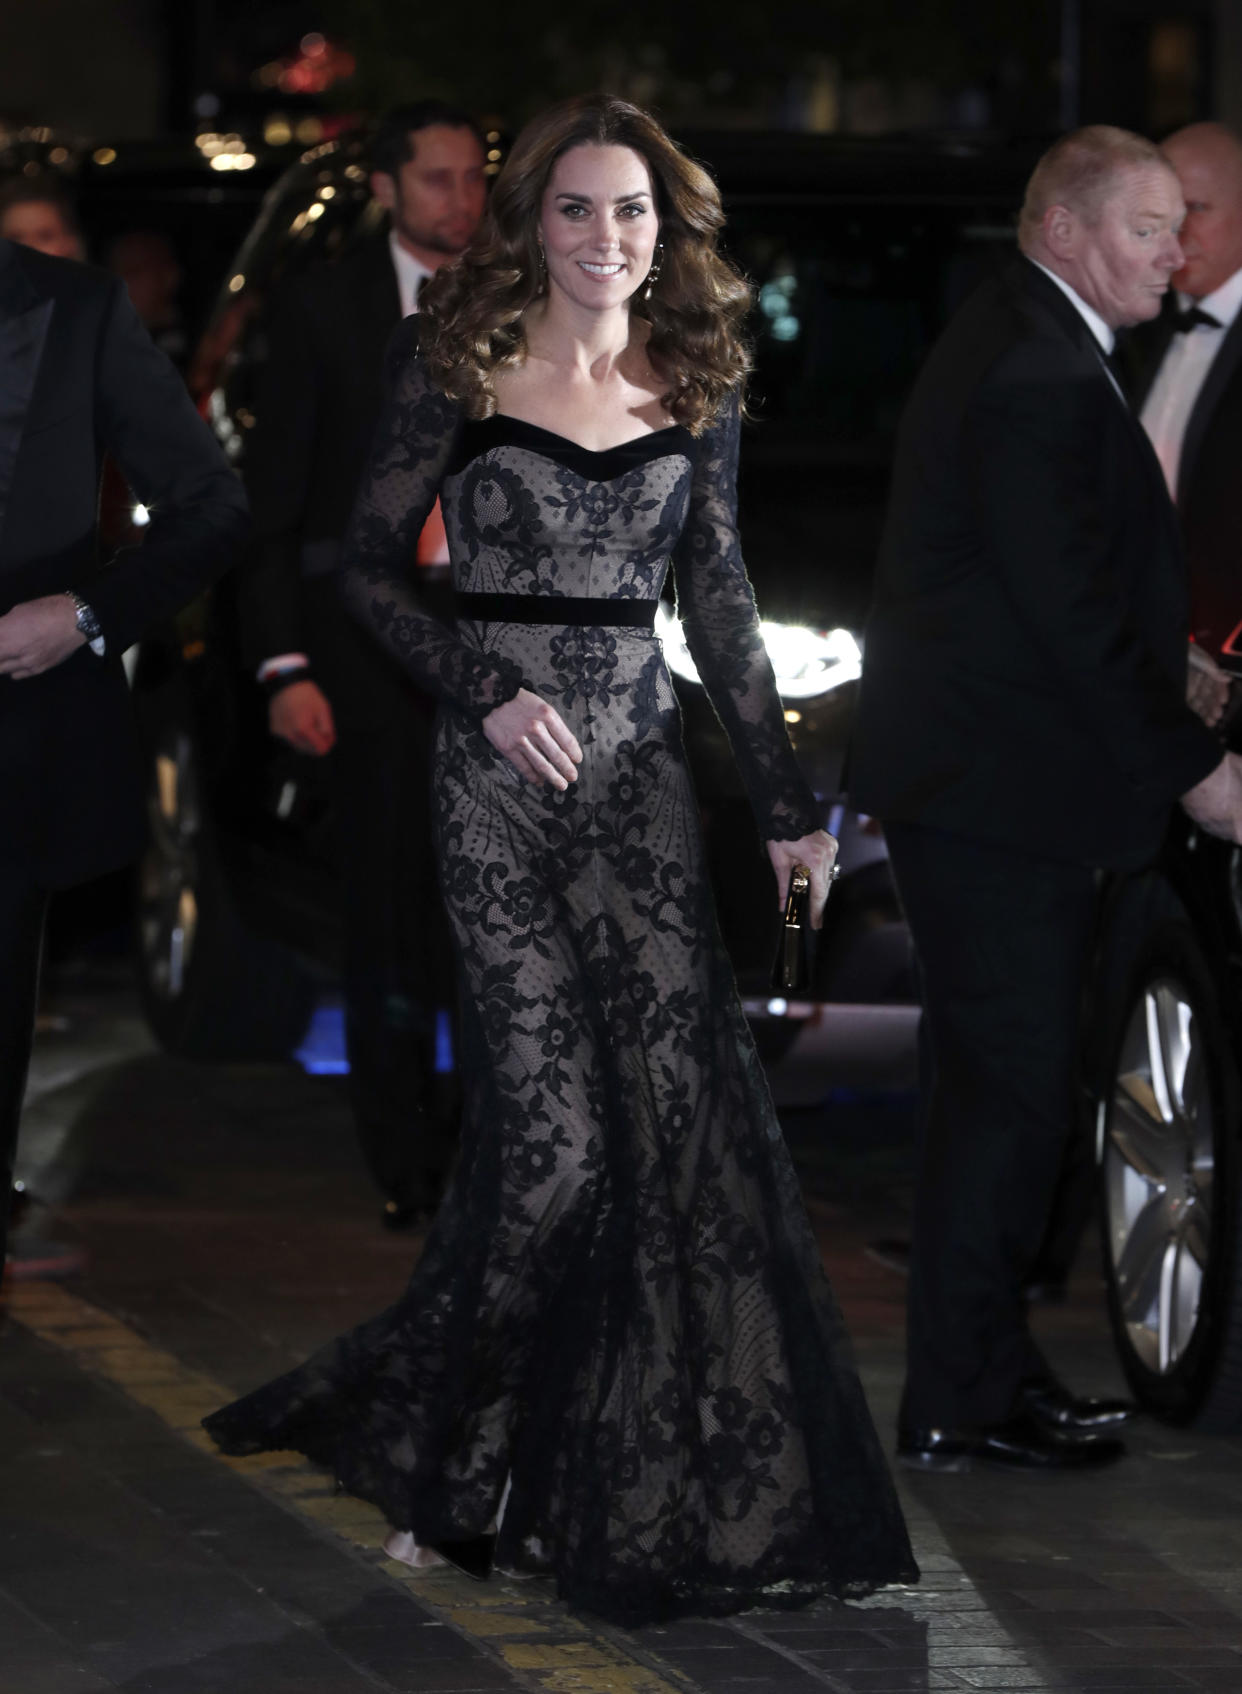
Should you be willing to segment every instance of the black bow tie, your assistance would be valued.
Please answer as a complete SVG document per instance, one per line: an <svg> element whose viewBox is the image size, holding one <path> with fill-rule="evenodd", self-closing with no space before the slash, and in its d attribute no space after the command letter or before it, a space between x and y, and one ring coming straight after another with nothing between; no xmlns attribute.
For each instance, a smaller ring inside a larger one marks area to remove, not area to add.
<svg viewBox="0 0 1242 1694"><path fill-rule="evenodd" d="M1171 316L1170 320L1173 330L1178 333L1188 333L1200 324L1217 330L1222 327L1220 320L1196 305L1184 310L1175 311Z"/></svg>

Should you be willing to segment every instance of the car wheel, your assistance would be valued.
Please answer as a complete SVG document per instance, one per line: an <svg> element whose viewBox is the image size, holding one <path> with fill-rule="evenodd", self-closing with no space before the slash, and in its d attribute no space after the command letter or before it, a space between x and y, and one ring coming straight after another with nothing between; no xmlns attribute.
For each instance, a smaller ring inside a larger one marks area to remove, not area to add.
<svg viewBox="0 0 1242 1694"><path fill-rule="evenodd" d="M1237 1071L1225 1034L1210 971L1188 925L1170 922L1147 943L1135 972L1120 1022L1110 1086L1099 1102L1098 1150L1110 1316L1125 1372L1140 1405L1165 1421L1219 1430L1234 1429L1242 1419L1242 1264L1238 1226Z"/></svg>
<svg viewBox="0 0 1242 1694"><path fill-rule="evenodd" d="M147 844L139 864L136 909L138 975L145 1014L158 1041L166 1050L187 1057L222 1060L285 1058L293 1052L305 1032L314 1003L314 985L295 959L276 943L249 930L237 917L206 815L193 741L185 726L171 722L159 731L150 761Z"/></svg>

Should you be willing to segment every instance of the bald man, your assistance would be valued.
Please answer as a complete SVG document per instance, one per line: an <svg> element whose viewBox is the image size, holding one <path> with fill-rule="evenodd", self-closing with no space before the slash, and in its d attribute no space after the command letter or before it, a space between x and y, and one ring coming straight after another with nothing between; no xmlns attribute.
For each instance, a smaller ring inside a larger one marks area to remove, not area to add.
<svg viewBox="0 0 1242 1694"><path fill-rule="evenodd" d="M1173 290L1159 319L1134 339L1135 400L1157 453L1180 518L1190 575L1191 627L1197 645L1211 655L1242 652L1242 350L1242 139L1220 124L1199 123L1173 134L1160 149L1176 173L1187 209L1181 235L1184 263L1172 276Z"/></svg>
<svg viewBox="0 0 1242 1694"><path fill-rule="evenodd" d="M1171 275L1181 270L1182 195L1173 169L1149 141L1097 125L1060 140L1035 168L1021 214L1018 254L968 300L931 353L903 417L867 640L853 763L852 799L883 822L920 969L930 1058L909 1287L907 1378L897 1439L900 1460L921 1470L956 1470L976 1462L1043 1471L1076 1470L1119 1457L1126 1405L1076 1397L1054 1377L1028 1332L1022 1289L1040 1243L1074 1114L1079 1010L1100 869L1140 867L1156 856L1178 798L1210 829L1242 840L1240 769L1186 703L1187 617L1179 535L1159 465L1110 368L1116 330L1157 316Z"/></svg>

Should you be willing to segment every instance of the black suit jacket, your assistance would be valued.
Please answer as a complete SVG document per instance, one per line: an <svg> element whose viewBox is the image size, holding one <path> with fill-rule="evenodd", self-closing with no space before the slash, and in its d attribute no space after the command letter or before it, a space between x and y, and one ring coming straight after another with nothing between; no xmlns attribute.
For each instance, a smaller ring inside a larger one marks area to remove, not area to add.
<svg viewBox="0 0 1242 1694"><path fill-rule="evenodd" d="M243 644L247 662L256 667L266 658L293 651L308 653L340 721L365 726L382 723L393 708L392 691L400 671L341 610L330 579L383 404L384 352L401 315L395 271L386 239L378 239L291 282L273 301L267 320L267 358L256 383L254 428L244 472L254 517L255 541L239 585Z"/></svg>
<svg viewBox="0 0 1242 1694"><path fill-rule="evenodd" d="M884 820L915 822L1008 847L1102 866L1137 866L1157 852L1172 801L1214 768L1221 748L1184 704L1187 626L1183 565L1175 518L1151 444L1112 384L1090 331L1070 300L1031 262L1019 257L974 294L943 334L919 377L901 427L866 650L852 773L855 803Z"/></svg>
<svg viewBox="0 0 1242 1694"><path fill-rule="evenodd" d="M1240 313L1222 340L1188 419L1178 470L1177 508L1184 538L1190 586L1190 626L1197 642L1216 655L1242 622L1242 317ZM1131 335L1128 362L1136 411L1141 411L1174 334L1170 321L1171 305L1158 321Z"/></svg>
<svg viewBox="0 0 1242 1694"><path fill-rule="evenodd" d="M107 640L104 659L83 646L52 670L22 682L0 677L0 864L54 888L124 863L141 841L139 764L121 655L143 630L169 616L200 591L231 561L247 530L244 494L168 359L154 347L117 280L85 266L42 255L0 239L0 613L28 600L73 588L94 607ZM142 545L101 568L95 528L103 454L110 453L153 516Z"/></svg>

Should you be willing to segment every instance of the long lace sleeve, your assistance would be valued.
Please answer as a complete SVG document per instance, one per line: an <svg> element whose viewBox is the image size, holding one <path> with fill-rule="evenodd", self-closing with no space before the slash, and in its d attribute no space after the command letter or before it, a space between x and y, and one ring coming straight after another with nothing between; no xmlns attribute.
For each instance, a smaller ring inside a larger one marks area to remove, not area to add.
<svg viewBox="0 0 1242 1694"><path fill-rule="evenodd" d="M794 840L820 826L818 808L794 758L772 669L761 635L753 593L742 559L736 519L736 486L741 402L734 400L726 413L701 439L687 522L673 557L679 609L687 644L712 703L728 735L761 833L767 839Z"/></svg>
<svg viewBox="0 0 1242 1694"><path fill-rule="evenodd" d="M390 391L342 549L340 572L342 594L349 609L403 665L418 684L476 719L515 696L524 681L520 669L509 660L484 654L459 640L454 630L428 612L420 602L415 585L417 539L436 498L463 424L461 409L431 386L415 343L416 328L407 320L395 336L389 360Z"/></svg>

